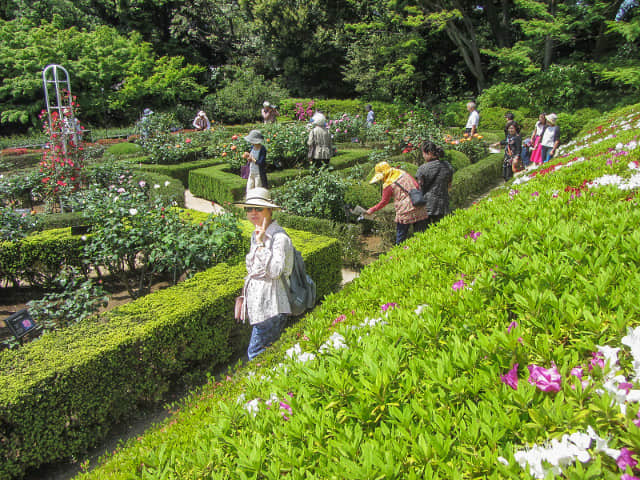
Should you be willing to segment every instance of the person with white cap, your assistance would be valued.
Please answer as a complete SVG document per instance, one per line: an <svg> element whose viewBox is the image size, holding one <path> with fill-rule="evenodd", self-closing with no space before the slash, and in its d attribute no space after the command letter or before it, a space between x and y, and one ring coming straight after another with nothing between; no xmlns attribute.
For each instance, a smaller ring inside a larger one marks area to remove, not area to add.
<svg viewBox="0 0 640 480"><path fill-rule="evenodd" d="M199 111L192 124L195 129L199 131L208 130L211 128L211 124L205 112L201 110Z"/></svg>
<svg viewBox="0 0 640 480"><path fill-rule="evenodd" d="M249 174L246 188L247 192L258 187L268 188L268 184L266 172L266 159L267 151L263 144L264 138L260 130L251 130L248 135L244 137L244 140L252 144L252 148L243 154L243 158L249 162Z"/></svg>
<svg viewBox="0 0 640 480"><path fill-rule="evenodd" d="M560 128L556 125L557 119L556 113L552 113L546 116L547 125L542 136L541 143L541 152L542 162L545 163L549 161L554 155L560 143Z"/></svg>
<svg viewBox="0 0 640 480"><path fill-rule="evenodd" d="M265 101L262 108L261 113L263 120L264 124L271 123L275 123L279 113L274 105L267 101Z"/></svg>
<svg viewBox="0 0 640 480"><path fill-rule="evenodd" d="M315 167L320 168L323 164L328 167L332 151L332 146L331 135L325 126L326 124L326 118L321 112L317 112L311 117L312 128L309 133L308 142L307 141L309 149L308 154L309 161L312 162Z"/></svg>
<svg viewBox="0 0 640 480"><path fill-rule="evenodd" d="M272 202L270 193L267 189L259 187L248 191L245 200L234 204L244 207L248 219L255 227L251 237L251 246L246 258L247 273L243 290L244 302L241 316L243 321L248 319L253 328L247 352L250 361L261 353L271 344L278 339L291 311L286 284L292 272L294 260L293 246L290 238L286 232L272 217L273 211L281 207Z"/></svg>
<svg viewBox="0 0 640 480"><path fill-rule="evenodd" d="M382 199L378 204L368 209L366 213L370 215L386 206L393 196L396 215L395 220L397 229L396 236L396 246L408 238L409 229L412 224L414 233L424 231L427 227L428 212L425 206L413 206L408 192L415 188L420 188L413 176L403 170L391 167L387 162L380 162L375 166L374 175L370 182L371 184L383 181Z"/></svg>

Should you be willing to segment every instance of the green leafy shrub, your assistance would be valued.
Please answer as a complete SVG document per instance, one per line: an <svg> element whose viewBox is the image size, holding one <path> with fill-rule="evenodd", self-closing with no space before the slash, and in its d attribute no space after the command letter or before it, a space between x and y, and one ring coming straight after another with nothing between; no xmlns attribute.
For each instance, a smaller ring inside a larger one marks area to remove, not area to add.
<svg viewBox="0 0 640 480"><path fill-rule="evenodd" d="M448 161L453 167L455 172L463 169L467 167L471 164L469 157L464 153L457 150L445 149L445 155L444 159Z"/></svg>
<svg viewBox="0 0 640 480"><path fill-rule="evenodd" d="M153 113L140 120L136 125L136 130L139 134L137 142L148 156L150 162L158 164L172 164L179 163L183 161L194 161L201 155L202 151L198 148L193 148L190 146L191 140L189 134L182 135L178 135L171 133L179 128L178 122L172 113Z"/></svg>
<svg viewBox="0 0 640 480"><path fill-rule="evenodd" d="M212 113L212 118L227 124L254 122L261 119L260 111L265 100L278 106L281 99L288 97L287 91L278 85L277 82L268 80L250 68L229 66L226 73L226 79L220 88L213 94L207 95L204 100L204 110Z"/></svg>
<svg viewBox="0 0 640 480"><path fill-rule="evenodd" d="M532 98L532 92L525 84L514 84L506 82L502 82L491 86L483 90L477 99L478 109L484 111L489 108L496 107L506 109L512 111L516 110L522 111L530 116L535 115L535 111L531 111L532 106L538 104L535 98ZM490 123L483 120L483 126L490 128Z"/></svg>
<svg viewBox="0 0 640 480"><path fill-rule="evenodd" d="M17 211L12 208L0 206L0 241L9 241L18 239L24 237L34 231L38 230L39 226L39 221L38 216L27 211Z"/></svg>
<svg viewBox="0 0 640 480"><path fill-rule="evenodd" d="M64 328L74 323L80 323L97 312L99 308L108 305L108 294L102 287L91 279L85 278L83 272L73 267L66 267L58 275L54 281L58 285L59 291L46 293L42 299L29 301L27 305L30 313L44 332Z"/></svg>
<svg viewBox="0 0 640 480"><path fill-rule="evenodd" d="M345 211L344 195L347 187L346 182L339 176L325 168L317 170L313 169L310 175L300 176L288 182L285 187L280 187L272 190L275 202L288 211L298 216L322 218L337 221L342 221L346 218Z"/></svg>

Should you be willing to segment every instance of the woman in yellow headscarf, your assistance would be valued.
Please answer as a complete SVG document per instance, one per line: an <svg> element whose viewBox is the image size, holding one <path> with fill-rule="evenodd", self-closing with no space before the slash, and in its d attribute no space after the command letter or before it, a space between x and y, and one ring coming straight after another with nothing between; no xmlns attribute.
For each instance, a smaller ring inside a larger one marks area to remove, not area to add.
<svg viewBox="0 0 640 480"><path fill-rule="evenodd" d="M427 226L427 222L428 214L425 206L417 207L412 205L408 192L415 188L419 188L417 181L409 174L403 170L391 167L387 162L380 162L375 167L375 172L370 184L383 180L382 200L376 205L367 210L367 214L370 214L381 209L388 204L392 197L394 198L394 205L396 213L395 221L397 229L396 238L396 245L401 243L407 239L410 227L412 224L414 233L424 231Z"/></svg>

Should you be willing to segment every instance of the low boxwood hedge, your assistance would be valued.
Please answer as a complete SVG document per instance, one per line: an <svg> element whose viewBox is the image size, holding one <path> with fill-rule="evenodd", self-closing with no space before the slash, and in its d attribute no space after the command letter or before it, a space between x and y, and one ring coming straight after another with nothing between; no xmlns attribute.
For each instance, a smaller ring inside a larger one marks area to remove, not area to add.
<svg viewBox="0 0 640 480"><path fill-rule="evenodd" d="M97 444L112 426L141 405L155 403L187 372L201 367L209 369L229 359L236 342L246 347L249 329L245 327L238 331L232 318L234 300L241 290L246 269L243 263L233 266L220 264L178 285L151 294L98 316L91 321L74 325L64 330L47 334L19 349L0 352L0 478L20 478L28 468L74 456ZM288 230L293 242L303 255L308 272L315 280L320 298L337 289L340 283L340 245L336 240L307 233Z"/></svg>
<svg viewBox="0 0 640 480"><path fill-rule="evenodd" d="M449 192L450 200L450 206L451 210L467 207L476 197L485 193L492 187L502 181L502 166L503 154L491 154L482 160L465 168L455 172L453 177L452 186Z"/></svg>
<svg viewBox="0 0 640 480"><path fill-rule="evenodd" d="M162 165L142 164L138 167L142 171L152 172L165 175L172 178L179 180L184 187L188 189L189 183L189 172L197 169L209 167L215 165L219 165L223 163L223 159L219 158L211 158L209 159L203 159L190 162L184 162L179 164L169 165Z"/></svg>
<svg viewBox="0 0 640 480"><path fill-rule="evenodd" d="M236 174L231 172L227 164L224 164L190 171L189 176L189 189L193 195L221 204L230 203L242 199L246 190L246 181ZM367 159L369 151L368 149L356 149L340 152L330 160L330 165L338 170L350 167ZM268 172L269 187L283 185L287 181L299 175L309 174L309 169L300 169L299 168Z"/></svg>

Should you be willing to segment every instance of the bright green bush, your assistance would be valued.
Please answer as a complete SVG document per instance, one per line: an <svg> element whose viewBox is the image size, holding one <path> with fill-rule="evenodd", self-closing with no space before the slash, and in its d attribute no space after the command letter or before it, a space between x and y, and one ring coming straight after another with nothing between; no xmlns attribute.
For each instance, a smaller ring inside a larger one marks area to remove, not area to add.
<svg viewBox="0 0 640 480"><path fill-rule="evenodd" d="M454 150L447 149L445 151L445 155L444 159L448 161L453 167L456 172L467 167L471 164L469 157L462 152Z"/></svg>
<svg viewBox="0 0 640 480"><path fill-rule="evenodd" d="M189 172L194 170L224 163L224 160L220 158L210 158L189 162L184 162L174 165L163 165L141 164L137 169L146 172L150 172L167 176L177 180L182 184L184 188L188 187Z"/></svg>

